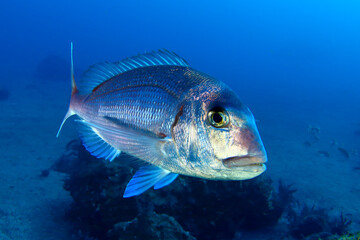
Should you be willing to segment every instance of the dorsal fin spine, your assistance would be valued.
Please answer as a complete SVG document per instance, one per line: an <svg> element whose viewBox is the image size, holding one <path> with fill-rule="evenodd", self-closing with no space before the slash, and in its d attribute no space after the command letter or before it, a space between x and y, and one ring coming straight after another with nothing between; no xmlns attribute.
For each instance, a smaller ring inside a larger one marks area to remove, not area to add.
<svg viewBox="0 0 360 240"><path fill-rule="evenodd" d="M77 92L78 94L78 89L76 85L76 83L74 77L74 68L73 51L73 42L71 42L71 79L71 84L72 88L71 93L71 97L69 107L67 112L63 120L57 133L56 137L58 137L64 124L68 118L74 115L75 115L75 113L72 109L71 100L72 102L73 97Z"/></svg>
<svg viewBox="0 0 360 240"><path fill-rule="evenodd" d="M139 66L141 66L141 64L137 61L133 59L131 59L133 62Z"/></svg>
<svg viewBox="0 0 360 240"><path fill-rule="evenodd" d="M151 65L142 58L146 58L144 56L140 56L139 58L142 62L143 63L147 65L145 66L149 66ZM150 63L151 63L151 62L150 61Z"/></svg>
<svg viewBox="0 0 360 240"><path fill-rule="evenodd" d="M164 61L169 65L170 65L168 61L160 55L159 56L162 60L163 58L163 62Z"/></svg>
<svg viewBox="0 0 360 240"><path fill-rule="evenodd" d="M145 56L141 56L144 58L148 60L151 64L155 65L155 63L150 59ZM149 66L149 65L148 64L148 66Z"/></svg>
<svg viewBox="0 0 360 240"><path fill-rule="evenodd" d="M72 91L72 95L73 95L78 91L77 88L76 83L74 77L74 68L73 53L73 42L71 42L71 79Z"/></svg>
<svg viewBox="0 0 360 240"><path fill-rule="evenodd" d="M133 64L131 62L132 59L130 59L126 62L131 65L135 68L139 67L137 66L136 66Z"/></svg>

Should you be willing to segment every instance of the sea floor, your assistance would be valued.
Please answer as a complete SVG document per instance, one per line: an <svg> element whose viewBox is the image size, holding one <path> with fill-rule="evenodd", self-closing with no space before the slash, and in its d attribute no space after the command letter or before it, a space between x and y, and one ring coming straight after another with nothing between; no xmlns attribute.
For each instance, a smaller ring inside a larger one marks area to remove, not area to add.
<svg viewBox="0 0 360 240"><path fill-rule="evenodd" d="M64 219L64 213L73 200L62 187L64 175L53 171L48 177L41 177L41 171L50 167L64 151L66 143L77 137L73 123L67 122L59 138L54 137L66 111L71 89L63 83L42 83L24 80L22 84L10 85L11 96L7 101L0 101L0 151L1 155L0 166L0 239L46 239L51 240L76 239L71 224ZM355 119L342 119L339 115L326 110L320 112L310 108L302 112L285 109L270 110L265 107L258 107L254 113L259 118L258 126L269 157L267 174L276 182L280 179L287 184L292 184L297 189L296 197L300 202L329 209L334 216L341 213L353 220L352 229L360 231L360 184L360 158L359 153L360 138L353 133L360 128ZM339 148L347 151L348 157ZM321 130L317 134L317 127Z"/></svg>

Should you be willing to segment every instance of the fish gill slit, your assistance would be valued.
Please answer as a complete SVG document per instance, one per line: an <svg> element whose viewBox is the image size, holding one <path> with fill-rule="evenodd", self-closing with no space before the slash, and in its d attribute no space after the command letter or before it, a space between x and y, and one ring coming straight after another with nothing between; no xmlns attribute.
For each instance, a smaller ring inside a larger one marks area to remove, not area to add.
<svg viewBox="0 0 360 240"><path fill-rule="evenodd" d="M171 132L173 138L174 136L174 128L177 124L181 115L183 114L183 109L184 105L182 105L179 110L175 117L174 121L171 126Z"/></svg>
<svg viewBox="0 0 360 240"><path fill-rule="evenodd" d="M165 138L168 136L164 133L162 132L159 132L158 134L157 132L157 136L161 138Z"/></svg>

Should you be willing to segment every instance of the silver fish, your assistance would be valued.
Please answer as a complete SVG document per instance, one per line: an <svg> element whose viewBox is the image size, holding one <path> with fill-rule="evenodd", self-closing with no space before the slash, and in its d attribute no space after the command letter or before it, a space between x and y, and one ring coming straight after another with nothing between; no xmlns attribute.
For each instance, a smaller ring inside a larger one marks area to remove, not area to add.
<svg viewBox="0 0 360 240"><path fill-rule="evenodd" d="M77 115L81 124L80 137L87 150L94 156L112 161L123 151L142 160L147 163L137 171L126 187L124 198L138 195L152 187L159 189L173 182L178 174L216 180L241 180L254 178L266 170L267 157L252 114L231 89L223 83L190 67L186 61L174 53L166 50L161 50L139 55L114 63L106 62L94 65L86 72L78 89L73 76L73 48L71 44L72 82L72 94L69 109L60 127L58 135L65 121L72 115Z"/></svg>

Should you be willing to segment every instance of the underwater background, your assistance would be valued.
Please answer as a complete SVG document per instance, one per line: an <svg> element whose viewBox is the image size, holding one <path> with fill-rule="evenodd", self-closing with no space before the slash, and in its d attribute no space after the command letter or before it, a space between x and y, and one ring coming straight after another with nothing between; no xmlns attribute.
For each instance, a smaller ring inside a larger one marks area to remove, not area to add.
<svg viewBox="0 0 360 240"><path fill-rule="evenodd" d="M356 234L360 229L360 1L277 0L271 1L75 1L6 1L0 2L0 196L0 239L269 239L340 239L340 236ZM173 51L188 61L193 68L211 75L229 85L253 113L268 155L267 171L256 179L239 182L209 181L182 176L171 185L157 191L151 190L141 196L124 200L121 195L133 172L131 166L124 165L126 155L119 158L110 166L90 156L79 143L75 124L71 120L66 123L59 139L55 136L68 106L70 95L70 41L74 43L75 78L79 79L84 71L92 64L105 61L117 61L136 54L163 48Z"/></svg>

